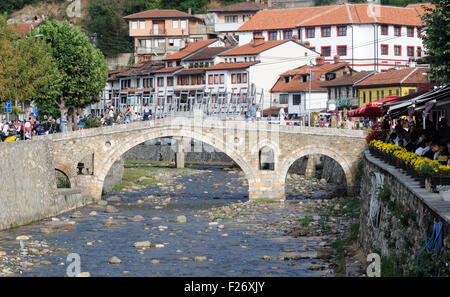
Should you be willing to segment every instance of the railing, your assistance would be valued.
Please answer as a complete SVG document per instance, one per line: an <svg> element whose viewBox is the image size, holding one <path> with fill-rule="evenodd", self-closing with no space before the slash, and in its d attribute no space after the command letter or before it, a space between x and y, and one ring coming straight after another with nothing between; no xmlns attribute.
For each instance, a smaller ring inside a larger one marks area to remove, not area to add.
<svg viewBox="0 0 450 297"><path fill-rule="evenodd" d="M149 48L145 47L135 47L135 52L138 54L148 54L159 53L163 53L166 51L166 47L164 46L160 47L153 47Z"/></svg>

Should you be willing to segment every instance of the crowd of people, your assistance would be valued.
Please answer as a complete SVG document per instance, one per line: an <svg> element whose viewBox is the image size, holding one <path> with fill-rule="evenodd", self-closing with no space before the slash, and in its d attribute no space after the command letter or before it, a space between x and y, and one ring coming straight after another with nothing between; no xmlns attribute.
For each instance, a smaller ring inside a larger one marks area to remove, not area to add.
<svg viewBox="0 0 450 297"><path fill-rule="evenodd" d="M408 151L418 154L433 160L437 160L444 165L450 165L450 127L447 126L447 118L442 118L438 125L438 129L431 129L433 128L423 129L422 123L416 123L412 121L405 120L401 120L393 127L389 127L390 132L386 140L387 143L391 143L403 147ZM429 125L427 126L431 127L434 125Z"/></svg>
<svg viewBox="0 0 450 297"><path fill-rule="evenodd" d="M52 134L60 131L60 122L55 121L51 116L45 116L43 121L38 121L30 117L26 120L12 120L8 121L4 119L0 121L0 135L1 141L7 141L24 140L31 139L33 136L38 135Z"/></svg>

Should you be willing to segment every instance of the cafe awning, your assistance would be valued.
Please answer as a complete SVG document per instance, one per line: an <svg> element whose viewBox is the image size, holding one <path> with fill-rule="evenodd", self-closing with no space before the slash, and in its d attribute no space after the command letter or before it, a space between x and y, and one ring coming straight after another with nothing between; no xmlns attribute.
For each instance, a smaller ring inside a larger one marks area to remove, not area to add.
<svg viewBox="0 0 450 297"><path fill-rule="evenodd" d="M369 103L359 108L349 111L348 116L351 117L380 117L384 114L383 113L382 105L387 103L390 102L396 101L396 100L401 97L397 96L389 96L389 97L372 102Z"/></svg>

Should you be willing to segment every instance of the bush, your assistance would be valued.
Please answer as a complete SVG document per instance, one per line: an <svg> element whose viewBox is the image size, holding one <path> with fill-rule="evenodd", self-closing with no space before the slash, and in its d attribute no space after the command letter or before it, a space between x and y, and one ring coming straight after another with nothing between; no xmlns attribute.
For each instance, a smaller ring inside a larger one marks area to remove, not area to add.
<svg viewBox="0 0 450 297"><path fill-rule="evenodd" d="M386 130L372 130L366 137L366 142L369 143L373 140L379 140L385 142L388 135L388 131Z"/></svg>
<svg viewBox="0 0 450 297"><path fill-rule="evenodd" d="M85 129L101 127L101 123L99 119L91 117L90 117L86 120L85 125Z"/></svg>

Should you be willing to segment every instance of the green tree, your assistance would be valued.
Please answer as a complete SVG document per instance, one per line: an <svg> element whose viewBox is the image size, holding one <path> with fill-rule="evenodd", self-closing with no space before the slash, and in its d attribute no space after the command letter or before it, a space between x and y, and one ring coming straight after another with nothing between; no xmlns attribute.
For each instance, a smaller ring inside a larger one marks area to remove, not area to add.
<svg viewBox="0 0 450 297"><path fill-rule="evenodd" d="M426 49L426 53L429 57L428 60L430 64L430 80L439 85L450 83L450 0L432 0L431 2L437 6L433 9L427 9L422 18L425 23L425 34L423 34L423 44Z"/></svg>
<svg viewBox="0 0 450 297"><path fill-rule="evenodd" d="M103 54L108 57L112 57L116 56L120 53L133 51L133 41L129 34L128 25L122 16L123 5L119 2L108 0L99 0L95 1L91 1L88 6L88 11L89 17L84 22L83 26L90 36L95 37L98 48L102 50Z"/></svg>
<svg viewBox="0 0 450 297"><path fill-rule="evenodd" d="M71 118L75 110L83 108L100 100L100 92L105 88L108 72L107 65L103 55L100 50L90 43L86 37L79 29L71 27L68 22L48 21L39 27L40 33L44 35L43 39L50 44L51 49L51 53L56 64L54 71L58 76L58 80L51 83L46 91L42 93L34 100L38 102L53 100L58 106L62 114L68 113L68 129L72 129Z"/></svg>
<svg viewBox="0 0 450 297"><path fill-rule="evenodd" d="M6 16L0 16L0 66L0 102L10 100L15 103L24 103L28 108L35 94L46 88L55 78L48 74L53 72L53 58L50 53L50 48L48 44L41 39L30 34L20 39L17 34L12 32L12 26L6 26Z"/></svg>

